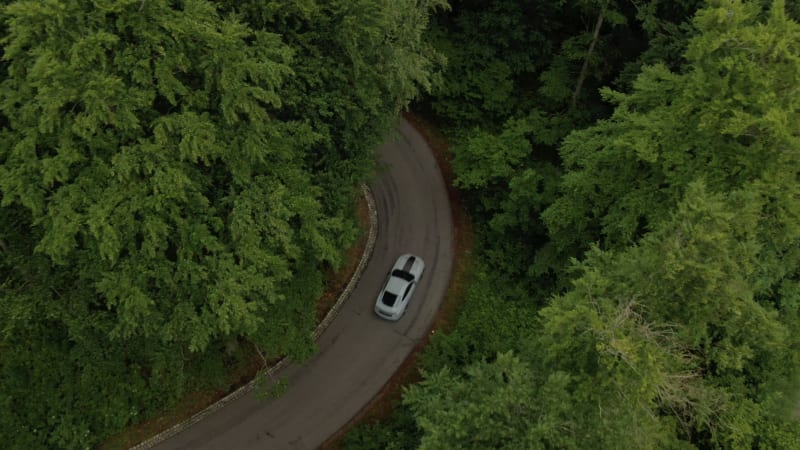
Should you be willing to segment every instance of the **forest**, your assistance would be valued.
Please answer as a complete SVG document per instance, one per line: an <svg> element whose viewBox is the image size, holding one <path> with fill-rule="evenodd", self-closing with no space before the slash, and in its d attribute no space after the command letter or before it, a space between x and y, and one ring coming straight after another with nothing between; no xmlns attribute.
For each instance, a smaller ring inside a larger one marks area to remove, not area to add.
<svg viewBox="0 0 800 450"><path fill-rule="evenodd" d="M7 449L92 448L112 434L162 410L193 390L225 383L227 369L242 362L243 349L258 348L267 359L285 355L301 361L315 352L310 333L315 325L315 302L323 290L323 271L340 264L343 252L357 235L354 207L360 184L374 174L373 151L415 94L432 86L443 60L421 37L431 13L441 2L348 0L312 1L31 0L6 2L1 10L3 55L0 72L0 447Z"/></svg>
<svg viewBox="0 0 800 450"><path fill-rule="evenodd" d="M800 24L800 3L779 1L604 0L523 2L463 0L436 15L424 38L447 58L442 84L411 107L438 125L450 141L456 183L475 228L476 254L454 331L435 335L420 357L421 380L405 389L390 418L360 425L344 439L344 449L712 449L800 449L797 405L800 400L800 271Z"/></svg>
<svg viewBox="0 0 800 450"><path fill-rule="evenodd" d="M448 137L457 188L474 227L475 245L468 284L452 332L436 334L419 358L421 381L405 387L391 417L354 428L341 443L346 449L583 449L800 448L800 215L800 3L790 0L542 0L14 0L0 6L0 441L8 449L90 448L202 387L221 386L249 349L302 361L314 354L315 301L323 290L326 270L337 268L358 234L354 208L360 184L375 175L374 150L407 109L435 124Z"/></svg>

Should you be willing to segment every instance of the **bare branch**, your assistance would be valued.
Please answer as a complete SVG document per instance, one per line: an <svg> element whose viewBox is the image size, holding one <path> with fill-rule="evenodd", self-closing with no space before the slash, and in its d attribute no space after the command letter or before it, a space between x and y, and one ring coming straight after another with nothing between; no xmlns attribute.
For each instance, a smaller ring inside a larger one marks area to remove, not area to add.
<svg viewBox="0 0 800 450"><path fill-rule="evenodd" d="M583 84L588 73L588 67L589 61L599 37L599 34L604 18L602 10L598 15L596 23L593 32L593 38L591 42L582 66L582 68L578 78L576 87L572 97L572 100L570 110L574 110L576 106L577 100Z"/></svg>

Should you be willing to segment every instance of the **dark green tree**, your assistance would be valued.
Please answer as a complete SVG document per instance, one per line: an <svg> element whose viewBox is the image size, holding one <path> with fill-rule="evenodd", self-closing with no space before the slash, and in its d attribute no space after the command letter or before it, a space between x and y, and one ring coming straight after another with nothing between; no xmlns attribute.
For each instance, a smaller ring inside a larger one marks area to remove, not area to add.
<svg viewBox="0 0 800 450"><path fill-rule="evenodd" d="M9 1L3 8L3 74L0 86L0 375L0 439L7 448L86 448L202 384L219 385L232 358L224 351L249 340L271 356L307 357L313 350L314 302L321 292L323 267L337 265L342 250L356 235L350 208L359 183L372 173L374 145L388 132L400 109L422 88L429 87L439 58L419 42L430 9L442 3L403 2L390 8L369 2L295 3L279 12L277 2L248 4L252 10L235 12L227 2L146 0Z"/></svg>
<svg viewBox="0 0 800 450"><path fill-rule="evenodd" d="M539 214L555 201L561 178L559 144L569 133L608 115L612 110L599 98L598 87L610 84L627 88L631 79L644 62L661 62L672 66L681 62L688 38L687 23L698 2L617 2L616 1L538 2L534 5L508 1L490 5L459 1L452 13L440 18L431 38L449 58L448 74L453 78L428 102L443 124L460 126L454 133L454 167L457 185L464 190L471 210L480 218L480 226L492 244L486 250L493 264L510 274L523 275L536 298L544 298L555 289L564 289L557 273L564 256L548 243L547 229ZM489 67L508 66L500 80ZM490 108L487 104L490 100L503 108ZM654 48L645 47L652 40Z"/></svg>
<svg viewBox="0 0 800 450"><path fill-rule="evenodd" d="M318 139L309 146L304 158L314 172L314 182L322 188L322 209L329 216L339 216L351 209L352 186L372 174L374 148L382 142L394 124L401 109L405 108L418 91L426 91L439 81L439 71L444 61L443 56L421 39L433 10L447 7L444 0L377 2L370 0L349 0L235 1L219 1L225 10L238 14L253 28L279 33L292 50L294 57L290 65L293 72L281 89L282 108L277 115L283 119L300 121L310 126ZM350 223L351 214L340 219Z"/></svg>
<svg viewBox="0 0 800 450"><path fill-rule="evenodd" d="M602 95L616 106L612 117L568 136L561 147L563 171L555 202L543 212L549 241L533 258L547 261L563 291L539 313L532 330L505 342L506 348L516 350L518 359L499 354L495 362L469 348L470 338L478 338L492 326L465 334L459 330L435 343L436 356L448 357L448 351L472 362L437 367L405 395L429 448L471 447L477 435L483 448L796 448L800 443L795 414L798 394L798 254L800 209L797 173L800 140L797 89L800 78L800 26L788 16L785 2L711 2L697 13L690 29L677 33L685 42L684 63L671 57L643 69L627 94L605 89ZM537 142L525 119L514 118L500 134L481 133L458 151L459 183L475 189L482 208L491 211L489 229L510 215L542 200L500 208L509 182L537 157L524 144ZM532 272L517 263L520 246L508 253L515 278L526 284ZM495 274L490 277L501 286L504 278ZM508 304L520 300L509 294Z"/></svg>

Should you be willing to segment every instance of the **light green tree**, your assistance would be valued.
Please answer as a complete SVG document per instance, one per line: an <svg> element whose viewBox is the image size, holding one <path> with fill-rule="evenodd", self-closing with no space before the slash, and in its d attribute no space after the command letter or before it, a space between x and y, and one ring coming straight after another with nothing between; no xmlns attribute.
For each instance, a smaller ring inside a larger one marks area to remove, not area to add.
<svg viewBox="0 0 800 450"><path fill-rule="evenodd" d="M519 342L508 343L520 349L518 358L500 354L494 362L475 362L460 373L447 368L426 375L423 382L409 389L404 398L423 432L422 448L631 448L746 448L760 445L793 446L800 443L800 435L791 417L794 407L788 401L798 388L797 310L755 302L753 277L761 248L755 226L759 204L755 196L710 194L702 183L691 183L677 209L657 230L646 235L639 244L615 253L594 248L574 268L577 274L571 290L555 298L540 312L538 322Z"/></svg>
<svg viewBox="0 0 800 450"><path fill-rule="evenodd" d="M628 95L604 89L604 96L617 105L613 117L587 129L571 133L560 150L568 173L563 178L562 195L543 215L552 239L561 247L599 241L607 248L616 248L631 243L668 214L689 182L703 177L711 190L723 191L754 182L782 191L795 185L784 186L794 157L781 149L798 145L791 124L796 121L798 96L791 93L798 76L798 24L784 16L782 3L776 2L767 21L759 21L759 4L735 2L700 11L694 21L700 34L688 44L686 74L676 74L659 65L645 68ZM780 194L781 203L780 209L791 207L786 196Z"/></svg>
<svg viewBox="0 0 800 450"><path fill-rule="evenodd" d="M563 433L566 429L565 423L552 419L558 416L558 404L549 403L552 397L540 399L537 394L536 376L529 366L510 353L499 353L495 361L477 363L466 368L462 377L446 369L426 375L425 380L409 388L404 395L404 401L415 414L418 426L423 432L420 448L425 450L456 448L473 449L497 448L512 449L577 448L568 435ZM542 409L548 409L549 418L540 416ZM552 380L547 389L559 381L566 380Z"/></svg>

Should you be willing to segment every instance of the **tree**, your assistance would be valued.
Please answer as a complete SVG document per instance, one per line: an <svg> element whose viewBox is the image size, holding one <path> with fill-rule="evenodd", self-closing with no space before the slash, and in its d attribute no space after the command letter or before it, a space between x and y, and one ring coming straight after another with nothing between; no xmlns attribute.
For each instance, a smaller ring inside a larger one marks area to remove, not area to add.
<svg viewBox="0 0 800 450"><path fill-rule="evenodd" d="M407 391L404 400L411 408L423 433L422 448L628 448L745 448L761 442L800 443L800 432L790 424L793 407L779 400L791 397L797 386L785 380L797 380L797 330L796 311L755 302L753 276L761 249L754 223L758 221L758 198L738 192L730 195L709 194L702 183L691 183L676 212L655 231L646 235L639 244L616 253L595 248L573 269L578 273L571 290L555 298L539 313L539 322L512 345L518 348L519 358L499 354L495 361L476 361L458 373L447 367L425 375L425 380Z"/></svg>
<svg viewBox="0 0 800 450"><path fill-rule="evenodd" d="M282 107L278 117L308 123L318 139L309 145L304 159L314 172L315 183L322 187L322 205L324 213L348 223L352 222L352 186L370 176L373 170L374 151L394 125L400 111L420 92L428 91L440 80L439 73L444 57L421 39L434 10L447 8L443 0L376 2L368 0L350 1L343 0L329 1L226 1L219 1L225 10L238 14L253 28L279 33L295 55L290 65L293 72L281 89Z"/></svg>
<svg viewBox="0 0 800 450"><path fill-rule="evenodd" d="M564 253L551 243L540 212L556 201L562 173L558 147L568 134L610 114L611 110L598 94L598 88L605 84L627 85L632 72L638 71L643 59L675 64L675 54L684 50L688 33L680 24L688 21L698 2L637 2L634 7L628 2L592 1L570 2L558 1L522 6L520 2L493 3L491 7L468 2L457 3L452 13L440 18L439 27L431 32L433 41L449 58L448 72L452 79L428 101L444 124L458 127L452 134L456 184L466 192L468 204L486 228L481 230L493 244L486 250L493 264L510 274L525 275L530 287L545 298L549 293L566 287L557 274L563 267ZM649 40L656 42L655 50L646 50ZM601 17L603 27L595 26ZM502 71L492 68L508 66Z"/></svg>
<svg viewBox="0 0 800 450"><path fill-rule="evenodd" d="M631 243L666 216L689 182L703 176L711 190L723 191L754 182L785 192L788 167L792 167L792 156L782 151L786 146L793 147L795 138L785 124L794 122L798 97L790 92L796 77L797 59L791 50L797 46L797 24L782 15L782 4L775 4L768 22L758 23L759 5L735 3L729 7L711 8L699 12L694 24L702 33L692 40L686 53L689 64L684 75L671 72L661 65L645 68L630 94L623 94L606 89L603 96L617 104L613 118L572 134L564 142L560 152L568 172L563 180L562 195L542 214L553 241L562 249L600 240L605 248L617 248ZM777 198L789 199L776 191ZM782 208L792 207L784 201Z"/></svg>
<svg viewBox="0 0 800 450"><path fill-rule="evenodd" d="M536 110L527 117L509 120L499 133L477 130L473 131L465 142L457 144L454 149L453 170L457 174L454 184L471 195L470 200L472 210L486 219L486 227L482 231L494 245L485 251L495 266L510 274L525 273L530 266L530 256L535 246L540 245L545 236L546 229L541 221L535 219L535 215L553 202L557 194L560 171L553 162L548 160L547 144L555 144L553 137L561 130L552 130L548 135L545 129L558 126L543 113ZM513 235L519 235L522 239L508 239Z"/></svg>
<svg viewBox="0 0 800 450"><path fill-rule="evenodd" d="M638 282L635 277L612 282L621 286L644 282L640 289L651 293L654 287L665 290L646 295L649 322L680 325L682 347L702 361L694 371L704 374L708 389L733 392L717 409L718 420L700 419L683 437L701 445L748 446L785 426L788 407L778 398L792 398L796 352L792 350L796 315L793 288L799 270L795 256L798 239L794 219L798 214L796 169L798 156L785 150L798 147L797 134L789 124L797 122L798 98L789 87L798 83L798 24L784 16L784 2L774 2L765 15L758 3L717 3L697 13L694 23L699 33L690 40L686 54L688 65L680 75L661 65L645 68L628 95L605 90L604 95L618 105L612 118L566 138L561 153L566 165L559 199L542 214L554 246L564 255L598 242L602 248L625 252L633 263L625 269L638 274L638 266L650 267ZM674 227L674 208L695 208L705 202L692 183L702 179L708 191L725 196L728 212L709 228L699 217L667 240L649 258L663 260L669 269L656 269L631 256L630 245L639 246L647 232Z"/></svg>
<svg viewBox="0 0 800 450"><path fill-rule="evenodd" d="M685 65L673 59L645 67L627 94L604 88L602 95L616 106L611 118L570 134L561 145L562 170L558 194L542 216L550 240L532 258L549 261L561 291L533 318L528 333L491 345L516 350L517 358L500 354L494 362L477 350L471 364L469 343L496 325L465 332L460 323L451 337L440 337L436 355L445 360L450 349L464 361L427 372L422 383L408 390L405 398L424 434L421 442L431 448L483 446L509 448L794 448L800 444L795 415L798 386L798 232L798 129L798 24L787 16L785 2L716 2L697 12L690 31L677 33L686 40ZM497 134L481 133L458 151L459 183L472 188L491 225L516 209L499 207L508 197L508 183L535 159L523 142L536 143L518 116ZM531 270L517 264L518 252L509 252L512 279L531 284ZM491 235L501 248L514 248L513 231L507 239ZM502 287L504 272L488 276ZM529 300L508 295L506 303ZM546 440L557 432L558 442Z"/></svg>
<svg viewBox="0 0 800 450"><path fill-rule="evenodd" d="M471 0L452 2L452 11L439 13L425 38L447 57L447 65L444 72L445 82L422 105L436 114L439 119L451 126L497 125L530 103L530 98L524 91L531 81L530 75L542 67L551 51L548 33L556 29L560 21L551 22L558 7L554 2L527 3L509 0L488 3Z"/></svg>
<svg viewBox="0 0 800 450"><path fill-rule="evenodd" d="M477 363L465 369L465 378L456 376L446 369L437 373L427 374L424 381L409 388L404 394L404 402L410 406L423 433L420 448L425 450L455 448L474 449L497 448L545 448L546 444L562 447L566 440L558 437L549 423L535 424L536 411L539 405L535 396L534 376L529 367L510 353L497 354L497 361L490 363ZM556 438L549 442L545 437Z"/></svg>
<svg viewBox="0 0 800 450"><path fill-rule="evenodd" d="M536 345L546 353L550 370L564 370L573 374L591 374L591 383L598 385L597 392L604 392L603 380L618 379L617 391L623 396L644 395L639 404L650 409L650 415L671 416L676 422L675 435L700 447L718 446L737 448L751 446L759 439L769 439L770 432L757 433L759 422L772 423L778 429L790 420L790 408L774 399L792 397L796 378L796 311L785 307L758 301L758 264L763 248L757 227L760 204L758 197L742 190L726 195L708 193L702 183L691 183L676 212L654 232L646 235L638 245L617 254L594 249L582 264L575 288L542 311L544 340ZM577 320L583 311L597 311L598 318ZM623 325L634 318L632 330Z"/></svg>
<svg viewBox="0 0 800 450"><path fill-rule="evenodd" d="M242 4L248 13L232 11L229 2L141 0L63 1L15 1L3 7L5 73L0 88L0 112L3 116L0 155L0 393L0 433L10 448L71 448L92 446L105 436L175 400L188 389L205 383L225 389L225 367L233 358L224 350L238 341L252 341L271 356L307 357L313 350L314 302L321 292L323 267L336 265L343 249L355 236L354 220L347 215L358 185L373 170L372 149L418 89L430 85L438 59L418 41L430 9L442 2L410 3L379 9L370 2L343 2L304 10L302 1L279 13L276 2ZM294 30L294 15L306 12L306 23ZM326 33L335 29L340 33L330 46ZM256 23L259 14L276 20Z"/></svg>

